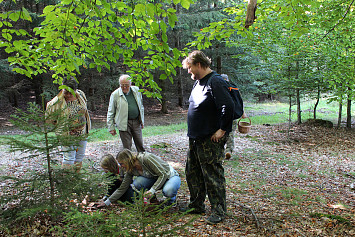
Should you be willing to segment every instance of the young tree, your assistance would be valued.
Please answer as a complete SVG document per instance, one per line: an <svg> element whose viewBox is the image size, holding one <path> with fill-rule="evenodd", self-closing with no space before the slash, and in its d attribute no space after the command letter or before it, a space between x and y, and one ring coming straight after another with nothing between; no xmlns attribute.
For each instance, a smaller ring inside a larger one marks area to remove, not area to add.
<svg viewBox="0 0 355 237"><path fill-rule="evenodd" d="M60 151L60 146L68 146L78 143L76 142L84 137L62 136L57 136L53 134L56 131L64 129L70 125L75 118L69 119L65 117L61 116L61 111L59 110L51 114L46 114L44 106L41 107L31 102L26 111L18 109L11 122L17 127L25 132L21 135L15 136L1 136L1 142L5 144L11 152L21 151L22 156L17 158L22 160L30 158L39 157L40 164L43 168L36 170L31 170L18 177L10 175L0 176L1 180L9 184L3 189L0 199L1 207L1 217L0 221L10 225L12 221L27 218L35 217L36 214L42 214L52 216L59 214L75 203L70 201L76 199L82 201L89 191L93 196L103 193L102 177L96 175L88 172L83 172L79 174L66 169L62 169L56 165L55 157ZM48 121L57 120L55 125Z"/></svg>

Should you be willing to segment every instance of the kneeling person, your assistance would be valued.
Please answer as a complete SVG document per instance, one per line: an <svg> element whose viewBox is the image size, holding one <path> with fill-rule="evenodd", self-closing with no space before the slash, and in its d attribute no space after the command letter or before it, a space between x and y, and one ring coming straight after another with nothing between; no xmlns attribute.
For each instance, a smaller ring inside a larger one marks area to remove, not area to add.
<svg viewBox="0 0 355 237"><path fill-rule="evenodd" d="M113 202L119 199L128 188L133 181L133 186L138 190L145 190L145 197L152 198L158 190L162 190L164 196L168 198L167 205L173 205L176 201L176 196L181 184L181 180L177 171L170 165L159 157L151 153L146 152L138 153L134 153L127 149L123 149L116 157L117 161L126 171L121 185L104 203L105 205L109 205ZM133 179L134 176L138 176L133 180Z"/></svg>
<svg viewBox="0 0 355 237"><path fill-rule="evenodd" d="M106 196L103 197L102 201L105 201L110 196L121 186L124 175L124 172L122 166L120 170L120 168L118 163L114 157L110 154L106 154L108 155L105 155L101 158L100 163L101 168L106 172L104 173L109 173L108 177L110 181L108 185L108 190ZM133 199L134 193L133 189L130 186L126 191L118 200L122 202L128 202L133 203Z"/></svg>

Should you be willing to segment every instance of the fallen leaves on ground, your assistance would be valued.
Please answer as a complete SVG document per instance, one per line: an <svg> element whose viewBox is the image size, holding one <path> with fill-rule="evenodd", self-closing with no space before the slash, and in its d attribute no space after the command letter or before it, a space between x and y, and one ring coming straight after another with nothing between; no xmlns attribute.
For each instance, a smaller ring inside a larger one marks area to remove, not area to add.
<svg viewBox="0 0 355 237"><path fill-rule="evenodd" d="M355 236L355 194L351 187L354 182L355 153L354 149L355 145L354 130L304 126L294 126L289 129L287 125L276 125L274 126L253 126L248 134L235 133L235 150L231 160L224 161L225 175L227 182L227 201L228 215L222 223L215 225L207 225L204 220L210 213L209 202L205 201L208 207L206 215L199 216L190 228L188 236ZM178 196L178 206L173 211L186 205L190 199L184 173L188 142L185 131L173 134L143 138L148 151L160 156L178 170L182 178L182 184ZM97 166L101 156L107 153L116 154L121 148L121 144L117 141L89 143L86 150L87 160ZM14 175L19 176L28 169L40 169L40 160L18 161L13 159L22 154L6 154L11 161L5 164L3 160L0 165L8 167L2 172L10 172ZM91 200L81 204L91 211L98 211L93 208ZM182 218L178 221L182 223L186 220Z"/></svg>

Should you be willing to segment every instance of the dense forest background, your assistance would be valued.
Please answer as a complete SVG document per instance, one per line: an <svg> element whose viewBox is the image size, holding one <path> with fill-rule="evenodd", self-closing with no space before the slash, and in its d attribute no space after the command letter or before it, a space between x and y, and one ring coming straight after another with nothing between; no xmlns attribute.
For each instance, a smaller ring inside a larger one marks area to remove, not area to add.
<svg viewBox="0 0 355 237"><path fill-rule="evenodd" d="M354 1L327 0L323 1L294 0L282 1L233 1L229 0L219 1L212 0L198 1L186 0L180 1L143 1L137 0L112 2L34 0L22 0L18 1L0 1L1 20L0 77L0 105L9 111L27 102L29 98L39 104L42 104L41 93L47 101L57 94L62 77L75 76L79 82L79 86L87 95L91 112L101 110L107 106L111 92L117 88L119 74L126 73L132 75L134 83L142 88L146 97L145 102L151 104L159 104L162 113L168 113L170 108L185 107L193 81L181 67L181 61L190 50L201 49L213 60L212 68L218 72L228 74L232 81L241 89L244 99L251 101L282 99L297 107L298 123L302 122L301 99L315 99L314 118L316 118L317 105L322 96L339 103L339 124L344 104L347 110L347 126L351 128L351 104L354 97L355 68L353 31L354 21Z"/></svg>

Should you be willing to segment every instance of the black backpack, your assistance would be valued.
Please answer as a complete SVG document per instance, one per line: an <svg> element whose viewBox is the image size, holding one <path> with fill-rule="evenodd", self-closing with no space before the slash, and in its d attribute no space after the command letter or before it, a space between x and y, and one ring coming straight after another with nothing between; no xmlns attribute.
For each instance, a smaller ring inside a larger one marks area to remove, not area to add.
<svg viewBox="0 0 355 237"><path fill-rule="evenodd" d="M243 116L244 110L243 105L243 101L240 94L239 90L236 85L232 83L229 81L224 81L227 83L229 92L233 100L234 104L234 111L233 120L238 119ZM218 75L220 75L215 72L214 71L207 83L210 84L210 80L215 76Z"/></svg>
<svg viewBox="0 0 355 237"><path fill-rule="evenodd" d="M240 94L239 90L236 85L228 81L225 82L229 85L228 86L229 92L232 98L233 98L234 106L234 114L233 119L238 119L243 116L244 111L243 106L243 101Z"/></svg>

